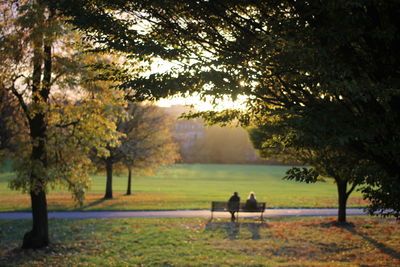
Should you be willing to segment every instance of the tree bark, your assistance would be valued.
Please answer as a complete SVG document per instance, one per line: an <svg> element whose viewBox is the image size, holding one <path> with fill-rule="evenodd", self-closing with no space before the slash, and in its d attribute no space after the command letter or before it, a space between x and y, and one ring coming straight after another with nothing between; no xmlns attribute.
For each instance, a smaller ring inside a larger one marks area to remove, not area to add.
<svg viewBox="0 0 400 267"><path fill-rule="evenodd" d="M30 191L32 211L32 230L28 232L24 235L22 247L24 249L45 247L49 244L47 204L45 188L45 182L41 176L35 171L36 167L46 169L47 165L46 146L46 135L47 127L45 117L45 110L39 108L35 113L33 118L28 117L31 143L32 143L31 161L35 167L32 172L30 179L31 188ZM50 88L50 83L52 67L51 62L52 51L50 43L44 43L44 33L39 31L33 42L33 62L32 87L32 103L39 105L47 102ZM39 14L39 25L44 22L44 14ZM44 71L41 70L44 62ZM42 83L42 72L44 78Z"/></svg>
<svg viewBox="0 0 400 267"><path fill-rule="evenodd" d="M345 181L340 181L336 180L338 192L339 209L338 210L338 222L341 223L346 223L346 209L348 196L347 191L347 182Z"/></svg>
<svg viewBox="0 0 400 267"><path fill-rule="evenodd" d="M131 195L131 182L132 172L131 167L128 167L128 180L127 191L126 195Z"/></svg>
<svg viewBox="0 0 400 267"><path fill-rule="evenodd" d="M49 244L48 225L48 219L47 206L46 195L44 190L40 190L40 192L30 192L31 199L32 211L33 225L32 230L28 232L24 235L22 249L35 249L44 247Z"/></svg>
<svg viewBox="0 0 400 267"><path fill-rule="evenodd" d="M40 177L33 171L30 178L31 186L30 197L31 195L32 219L32 230L24 235L22 248L26 249L31 248L40 248L48 245L49 241L48 230L48 222L47 203L45 189L45 184L42 178ZM39 168L47 168L47 162L45 144L45 139L46 127L44 115L40 113L37 113L30 123L30 134L33 145L31 157L32 163L35 165L40 164Z"/></svg>
<svg viewBox="0 0 400 267"><path fill-rule="evenodd" d="M111 199L113 198L112 187L112 181L113 163L111 158L109 156L106 160L106 173L107 177L106 184L106 189L104 199Z"/></svg>

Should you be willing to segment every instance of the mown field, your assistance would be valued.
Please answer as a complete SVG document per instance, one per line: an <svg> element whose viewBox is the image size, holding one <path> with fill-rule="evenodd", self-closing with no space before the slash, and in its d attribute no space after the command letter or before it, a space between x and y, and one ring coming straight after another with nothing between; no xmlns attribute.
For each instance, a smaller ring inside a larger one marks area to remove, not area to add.
<svg viewBox="0 0 400 267"><path fill-rule="evenodd" d="M127 174L115 175L113 180L114 200L103 200L105 185L105 175L92 175L92 184L83 207L76 207L69 193L64 190L54 190L49 192L48 197L49 210L157 210L180 209L209 209L211 201L226 201L234 191L238 191L242 199L246 199L249 192L254 191L259 201L266 201L269 208L284 207L337 207L337 193L335 184L327 183L307 184L281 180L288 167L284 166L234 165L214 165L182 164L162 169L151 176L138 176L133 178L133 195L125 196L127 181ZM29 210L30 202L28 195L8 189L8 181L16 175L8 171L0 173L0 211L18 211ZM366 205L359 192L354 192L349 199L349 207L360 207Z"/></svg>
<svg viewBox="0 0 400 267"><path fill-rule="evenodd" d="M348 218L351 224L344 226L335 225L332 218L274 218L262 223L252 220L243 221L239 224L231 223L226 220L216 220L209 222L205 219L187 219L179 218L157 219L101 219L79 220L50 220L50 229L52 242L49 247L38 250L22 250L17 248L21 243L23 233L30 229L31 220L0 220L0 266L400 266L400 225L393 220L374 218L364 216Z"/></svg>

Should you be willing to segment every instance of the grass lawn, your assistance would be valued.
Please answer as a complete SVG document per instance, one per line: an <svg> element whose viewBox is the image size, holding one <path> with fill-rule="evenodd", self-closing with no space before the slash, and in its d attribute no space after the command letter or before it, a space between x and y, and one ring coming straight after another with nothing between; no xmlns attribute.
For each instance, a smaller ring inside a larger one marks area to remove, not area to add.
<svg viewBox="0 0 400 267"><path fill-rule="evenodd" d="M234 191L238 191L243 200L247 198L249 192L254 191L259 201L266 201L269 208L274 207L337 207L337 194L336 185L332 183L307 184L281 180L288 166L230 165L218 165L182 164L162 169L153 176L140 176L133 178L133 196L125 196L127 180L126 175L115 175L113 181L114 199L105 201L103 199L105 187L105 175L93 175L91 187L87 195L84 207L80 208L75 207L70 194L64 190L52 190L48 195L49 210L155 210L178 209L209 209L211 201L226 201ZM8 189L8 181L15 176L10 172L2 172L0 176L0 211L16 211L29 210L30 202L28 195ZM354 192L349 199L349 207L358 207L366 205L359 192Z"/></svg>
<svg viewBox="0 0 400 267"><path fill-rule="evenodd" d="M263 223L252 220L243 221L238 224L228 222L226 219L209 222L205 219L190 218L144 219L101 219L79 220L50 220L51 246L38 250L19 250L23 233L30 229L31 220L0 220L0 266L400 266L400 226L398 222L388 219L365 217L349 217L351 224L346 226L339 226L333 223L333 218L278 218L270 219Z"/></svg>

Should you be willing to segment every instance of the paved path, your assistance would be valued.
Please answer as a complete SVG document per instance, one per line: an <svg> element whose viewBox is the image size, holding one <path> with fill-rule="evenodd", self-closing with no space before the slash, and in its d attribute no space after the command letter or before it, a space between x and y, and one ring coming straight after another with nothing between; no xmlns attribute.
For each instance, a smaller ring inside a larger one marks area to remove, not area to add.
<svg viewBox="0 0 400 267"><path fill-rule="evenodd" d="M202 217L207 218L211 216L210 210L171 210L169 211L106 211L64 212L48 212L49 218L72 219L103 218L149 218L172 217ZM337 209L296 209L267 209L264 213L264 218L273 217L304 216L337 216ZM32 217L31 212L0 212L0 219L31 219ZM347 209L347 215L367 215L362 209L351 209ZM214 212L214 218L229 218L230 214L227 212ZM243 213L245 212L239 214L240 218L254 217L259 216L257 213Z"/></svg>

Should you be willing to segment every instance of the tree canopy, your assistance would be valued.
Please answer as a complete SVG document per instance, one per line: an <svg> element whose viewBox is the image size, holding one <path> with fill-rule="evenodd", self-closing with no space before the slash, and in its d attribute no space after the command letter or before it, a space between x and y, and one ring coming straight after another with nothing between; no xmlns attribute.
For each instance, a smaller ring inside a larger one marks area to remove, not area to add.
<svg viewBox="0 0 400 267"><path fill-rule="evenodd" d="M301 142L295 136L299 133L293 128L289 127L276 118L267 122L259 122L261 125L249 129L250 138L262 157L267 158L275 157L293 162L296 161L300 165L312 167L293 167L287 171L284 179L289 180L294 180L300 182L313 183L321 181L324 182L329 178L334 180L338 191L338 223L346 223L346 204L349 197L356 187L362 184L365 178L365 173L361 172L364 167L363 162L353 155L349 154L343 154L343 151L332 146L317 147L308 145L307 143Z"/></svg>
<svg viewBox="0 0 400 267"><path fill-rule="evenodd" d="M113 198L112 182L113 174L113 166L118 165L127 167L129 172L127 194L131 194L131 188L132 170L151 170L166 165L175 163L179 157L176 144L172 141L171 126L172 123L169 117L154 105L134 103L127 103L121 106L117 106L119 117L115 122L116 126L116 130L120 135L118 145L109 144L106 147L108 153L104 154L95 153L98 161L105 166L107 177L105 199Z"/></svg>
<svg viewBox="0 0 400 267"><path fill-rule="evenodd" d="M106 144L115 144L119 141L114 121L105 116L109 107L106 103L111 104L104 93L100 88L106 86L103 82L94 82L91 78L96 72L87 66L95 62L90 55L83 53L79 33L73 31L65 21L41 1L1 1L0 9L2 14L0 21L0 58L2 62L0 69L0 96L5 97L12 97L9 108L15 117L7 116L3 118L9 126L9 119L20 118L19 122L7 128L6 138L2 138L2 142L8 142L3 146L13 147L6 156L13 159L18 176L9 183L12 188L29 193L31 198L33 222L32 230L25 234L22 248L39 248L47 245L49 241L48 232L47 205L46 194L48 189L61 184L71 191L78 202L82 202L89 182L89 172L91 168L91 162L88 156L92 148L96 148L100 153L104 153ZM1 103L2 111L6 109Z"/></svg>
<svg viewBox="0 0 400 267"><path fill-rule="evenodd" d="M364 196L372 201L371 211L400 216L399 198L400 186L398 170L400 166L399 149L399 49L400 40L399 27L399 3L395 1L356 0L352 1L337 0L328 2L314 1L219 1L215 0L185 1L92 1L74 5L67 1L48 1L54 6L70 17L74 24L83 29L103 47L135 54L143 50L143 56L158 57L176 61L178 67L166 73L157 73L137 79L129 79L121 85L133 99L156 98L179 92L198 92L214 96L230 95L234 98L240 94L248 96L247 111L226 111L220 114L208 113L201 114L215 122L237 119L248 125L252 118L263 116L278 116L296 130L296 138L305 145L315 148L333 147L345 154L350 153L368 164ZM146 26L139 29L132 26L139 23Z"/></svg>

